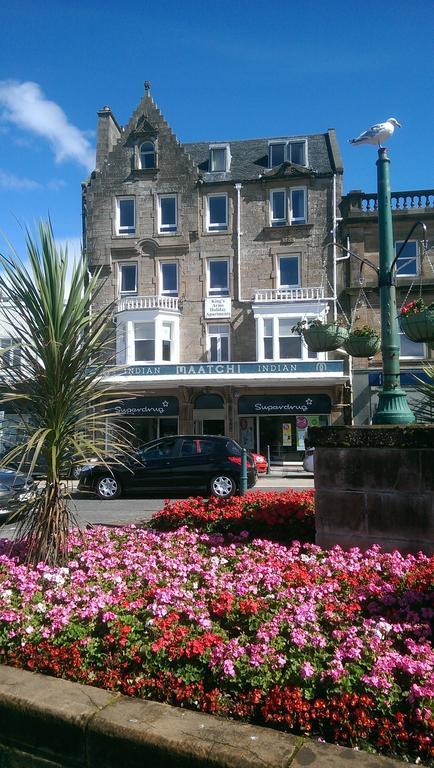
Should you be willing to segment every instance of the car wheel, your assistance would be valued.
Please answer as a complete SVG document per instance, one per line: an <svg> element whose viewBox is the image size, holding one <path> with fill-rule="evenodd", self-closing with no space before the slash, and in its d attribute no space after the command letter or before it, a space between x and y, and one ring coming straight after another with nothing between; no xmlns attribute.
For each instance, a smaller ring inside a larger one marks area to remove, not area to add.
<svg viewBox="0 0 434 768"><path fill-rule="evenodd" d="M117 498L121 495L122 487L118 479L112 475L102 475L97 481L95 489L96 493L99 498L108 500Z"/></svg>
<svg viewBox="0 0 434 768"><path fill-rule="evenodd" d="M228 498L234 494L236 490L236 484L233 478L229 475L224 474L220 474L215 476L211 479L210 486L210 491L212 496L219 498Z"/></svg>
<svg viewBox="0 0 434 768"><path fill-rule="evenodd" d="M80 478L79 477L81 473L82 466L80 465L74 465L72 469L72 478L76 480Z"/></svg>

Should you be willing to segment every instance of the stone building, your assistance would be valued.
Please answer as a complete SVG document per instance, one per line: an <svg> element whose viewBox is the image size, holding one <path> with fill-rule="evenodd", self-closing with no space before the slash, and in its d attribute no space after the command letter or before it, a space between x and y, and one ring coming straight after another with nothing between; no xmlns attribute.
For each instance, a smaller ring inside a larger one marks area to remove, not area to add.
<svg viewBox="0 0 434 768"><path fill-rule="evenodd" d="M398 257L396 265L396 284L397 314L403 305L421 296L427 305L434 301L434 189L395 192L391 193L393 230L395 253ZM342 218L339 229L341 243L360 257L369 259L377 267L379 262L377 194L351 191L341 199L340 207ZM355 259L350 259L338 266L338 281L340 289L340 300L352 322L357 326L365 323L380 329L379 293L376 273L368 267L363 267L361 284L360 263ZM382 361L380 352L371 359L351 358L353 422L359 425L370 423L375 410L382 381ZM428 362L433 363L433 349L427 344L413 342L402 333L397 319L400 347L401 386L407 391L407 399L418 420L426 421L426 416L422 419L420 412L421 398L415 388L417 384L416 377L429 380L423 370ZM434 422L434 412L430 418Z"/></svg>
<svg viewBox="0 0 434 768"><path fill-rule="evenodd" d="M324 317L335 310L333 250L327 247L336 229L336 207L341 197L342 165L334 129L319 134L236 141L222 140L183 144L177 139L154 102L145 83L145 93L127 125L122 128L108 106L98 113L96 169L83 187L83 216L85 247L90 271L99 267L104 285L93 307L95 311L115 300L114 318L117 335L117 370L112 379L137 395L119 405L119 418L130 421L140 442L171 433L226 434L239 440L249 449L265 452L269 445L272 462L300 459L308 424L342 423L347 376L343 357L310 352L292 328L300 318Z"/></svg>

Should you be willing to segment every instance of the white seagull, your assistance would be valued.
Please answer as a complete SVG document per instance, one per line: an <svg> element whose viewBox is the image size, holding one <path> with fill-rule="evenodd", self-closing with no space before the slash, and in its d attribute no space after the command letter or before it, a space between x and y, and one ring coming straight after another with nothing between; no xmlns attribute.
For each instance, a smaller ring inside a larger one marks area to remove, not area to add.
<svg viewBox="0 0 434 768"><path fill-rule="evenodd" d="M349 140L350 143L354 145L361 144L377 144L380 148L383 141L385 141L393 135L395 127L401 127L400 123L393 117L390 117L384 122L375 125L371 127L357 137Z"/></svg>

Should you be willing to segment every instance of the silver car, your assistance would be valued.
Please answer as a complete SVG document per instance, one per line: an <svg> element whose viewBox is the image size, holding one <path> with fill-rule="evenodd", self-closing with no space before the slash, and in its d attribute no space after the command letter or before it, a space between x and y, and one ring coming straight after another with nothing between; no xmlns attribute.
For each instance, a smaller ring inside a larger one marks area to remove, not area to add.
<svg viewBox="0 0 434 768"><path fill-rule="evenodd" d="M0 524L10 517L13 513L17 513L26 502L30 501L35 497L37 487L32 477L28 477L28 475L11 468L0 468Z"/></svg>

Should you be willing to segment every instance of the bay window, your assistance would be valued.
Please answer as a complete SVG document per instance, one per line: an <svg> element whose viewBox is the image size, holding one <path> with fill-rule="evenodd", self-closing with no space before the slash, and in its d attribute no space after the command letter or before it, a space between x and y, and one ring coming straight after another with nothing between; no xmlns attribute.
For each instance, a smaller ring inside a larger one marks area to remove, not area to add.
<svg viewBox="0 0 434 768"><path fill-rule="evenodd" d="M154 322L139 322L134 324L134 360L137 361L155 362L155 326Z"/></svg>

